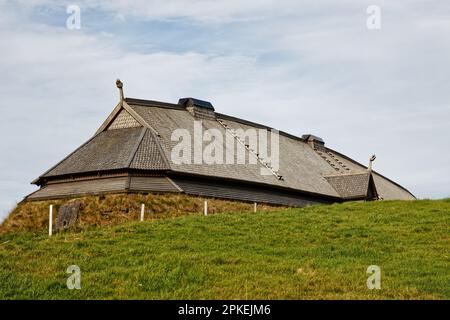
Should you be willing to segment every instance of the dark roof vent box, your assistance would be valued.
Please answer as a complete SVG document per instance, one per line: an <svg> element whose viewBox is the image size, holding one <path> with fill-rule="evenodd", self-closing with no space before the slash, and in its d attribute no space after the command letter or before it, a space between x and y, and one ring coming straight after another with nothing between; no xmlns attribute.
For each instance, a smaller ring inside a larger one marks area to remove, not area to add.
<svg viewBox="0 0 450 320"><path fill-rule="evenodd" d="M325 143L323 139L317 136L310 134L304 134L303 136L302 134L302 139L311 146L314 150L318 150L323 151L325 150Z"/></svg>
<svg viewBox="0 0 450 320"><path fill-rule="evenodd" d="M188 107L193 107L202 108L213 111L215 110L213 106L210 102L188 97L190 98L183 98L179 99L178 104L183 105L187 108Z"/></svg>
<svg viewBox="0 0 450 320"><path fill-rule="evenodd" d="M325 143L323 139L317 136L310 134L304 134L303 136L302 134L302 139L306 140L307 141L313 141L318 143L325 144Z"/></svg>
<svg viewBox="0 0 450 320"><path fill-rule="evenodd" d="M208 120L214 120L216 119L215 114L215 110L213 106L210 102L197 99L193 98L182 98L181 100L180 98L178 104L184 106L188 112L192 114L195 118L198 118Z"/></svg>

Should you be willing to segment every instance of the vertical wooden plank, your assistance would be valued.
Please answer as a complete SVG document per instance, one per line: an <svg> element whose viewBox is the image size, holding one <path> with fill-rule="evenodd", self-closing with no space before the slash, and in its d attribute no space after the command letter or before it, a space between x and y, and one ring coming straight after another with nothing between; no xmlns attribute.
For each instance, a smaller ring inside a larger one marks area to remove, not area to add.
<svg viewBox="0 0 450 320"><path fill-rule="evenodd" d="M141 206L141 210L140 221L144 221L145 205L146 204L142 204Z"/></svg>
<svg viewBox="0 0 450 320"><path fill-rule="evenodd" d="M49 236L52 236L52 230L53 214L53 205L50 205L49 210L49 228L48 233L49 231Z"/></svg>
<svg viewBox="0 0 450 320"><path fill-rule="evenodd" d="M257 210L257 204L255 201L254 206L254 211L256 214Z"/></svg>
<svg viewBox="0 0 450 320"><path fill-rule="evenodd" d="M204 202L204 215L207 216L208 214L208 205L206 199Z"/></svg>

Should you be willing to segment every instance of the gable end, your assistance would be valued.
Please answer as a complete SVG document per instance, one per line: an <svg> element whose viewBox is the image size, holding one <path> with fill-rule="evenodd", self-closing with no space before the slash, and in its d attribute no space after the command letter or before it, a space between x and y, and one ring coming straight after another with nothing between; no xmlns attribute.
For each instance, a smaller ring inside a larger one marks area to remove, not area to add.
<svg viewBox="0 0 450 320"><path fill-rule="evenodd" d="M116 116L114 119L107 128L106 130L114 130L118 129L131 128L142 127L142 126L129 112L124 109L122 109Z"/></svg>

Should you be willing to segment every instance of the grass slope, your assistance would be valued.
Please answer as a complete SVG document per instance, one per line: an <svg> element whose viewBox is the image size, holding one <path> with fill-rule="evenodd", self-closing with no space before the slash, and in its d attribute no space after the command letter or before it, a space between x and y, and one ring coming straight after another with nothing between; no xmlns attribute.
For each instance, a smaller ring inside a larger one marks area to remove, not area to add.
<svg viewBox="0 0 450 320"><path fill-rule="evenodd" d="M351 203L295 209L288 209L273 213L221 214L204 217L199 215L87 229L77 233L62 233L49 238L43 233L6 234L0 237L0 299L123 299L359 299L450 299L450 229L450 200L434 201ZM368 290L366 268L374 264L382 267L381 290ZM81 290L70 290L66 288L67 267L74 264L81 268Z"/></svg>
<svg viewBox="0 0 450 320"><path fill-rule="evenodd" d="M253 204L236 201L198 197L181 193L143 194L128 194L109 194L98 196L93 195L68 199L32 201L24 201L19 203L0 226L0 235L4 233L43 230L48 229L48 218L49 204L54 206L53 224L56 225L56 217L61 205L74 201L80 202L80 213L76 229L81 229L95 225L99 226L114 225L138 220L141 212L141 204L145 204L145 217L152 220L170 217L184 216L190 214L198 214L203 213L204 201L208 199L208 212L212 214L222 212L253 212ZM258 211L269 211L280 210L281 206L274 206L259 204Z"/></svg>

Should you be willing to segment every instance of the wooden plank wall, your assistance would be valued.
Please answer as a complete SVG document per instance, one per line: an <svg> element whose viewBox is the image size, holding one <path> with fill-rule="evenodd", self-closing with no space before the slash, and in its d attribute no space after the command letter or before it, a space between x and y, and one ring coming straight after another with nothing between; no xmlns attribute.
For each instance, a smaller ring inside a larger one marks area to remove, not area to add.
<svg viewBox="0 0 450 320"><path fill-rule="evenodd" d="M167 192L181 192L173 183L171 183L167 177L144 177L132 176L130 181L129 190L132 191L145 191L150 192L154 191Z"/></svg>
<svg viewBox="0 0 450 320"><path fill-rule="evenodd" d="M252 186L247 186L225 182L200 180L196 178L190 178L170 177L186 193L196 195L219 198L240 200L243 201L256 202L272 204L277 204L290 206L301 207L313 204L322 203L330 203L331 201L318 198L310 197L297 194L291 194L280 191L267 188Z"/></svg>

